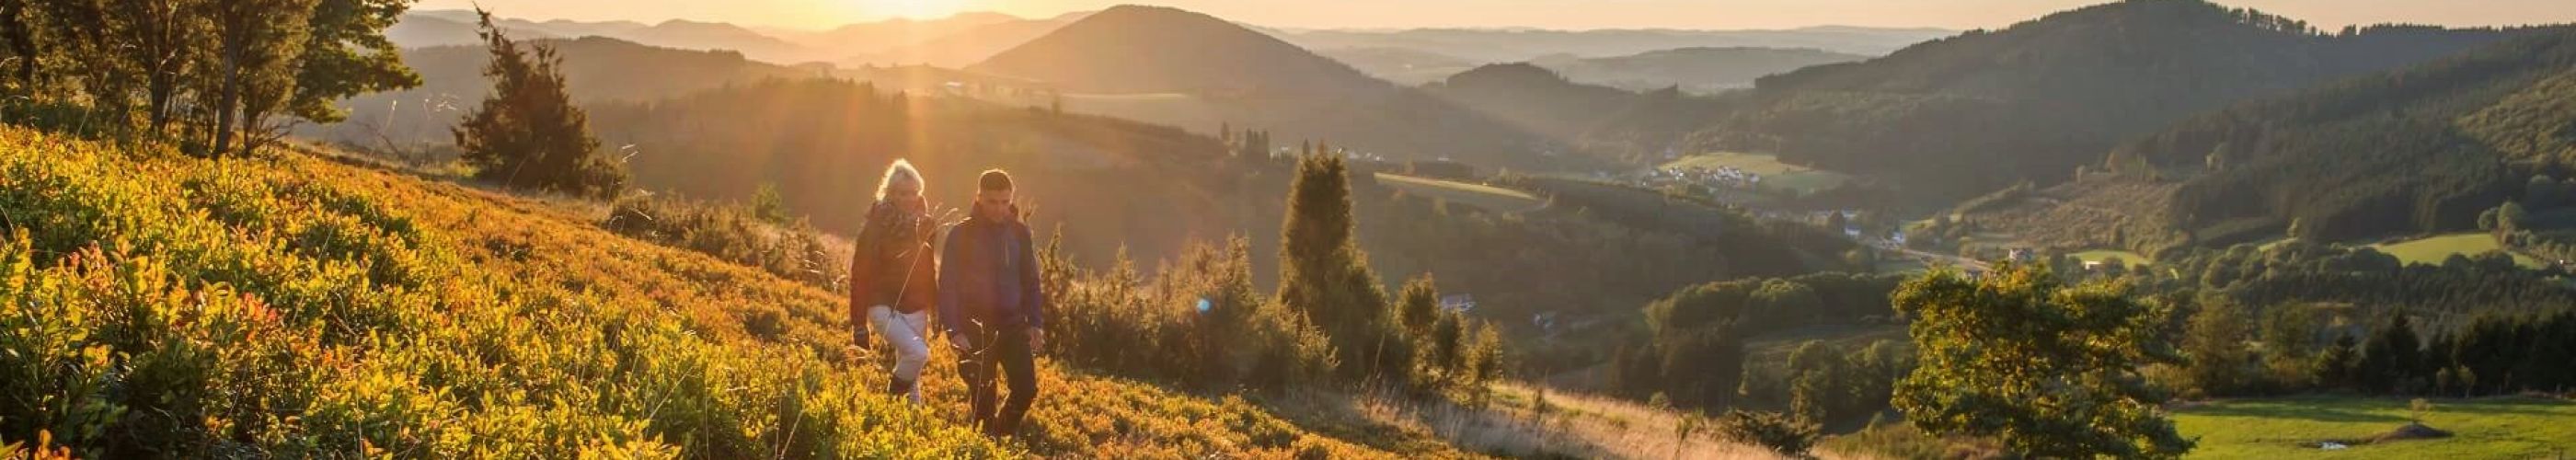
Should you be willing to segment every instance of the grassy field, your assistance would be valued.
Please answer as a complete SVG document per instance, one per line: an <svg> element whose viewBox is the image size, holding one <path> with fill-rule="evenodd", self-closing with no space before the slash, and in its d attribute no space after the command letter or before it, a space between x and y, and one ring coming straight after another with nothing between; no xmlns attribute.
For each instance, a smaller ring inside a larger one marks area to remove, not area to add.
<svg viewBox="0 0 2576 460"><path fill-rule="evenodd" d="M1918 274L1930 271L1930 266L1917 259L1909 258L1901 258L1893 256L1882 256L1886 259L1876 263L1873 267L1875 273L1892 274Z"/></svg>
<svg viewBox="0 0 2576 460"><path fill-rule="evenodd" d="M1544 201L1526 192L1491 186L1386 173L1377 173L1376 178L1383 183L1412 194L1440 198L1453 203L1473 206L1496 212L1521 212L1544 206Z"/></svg>
<svg viewBox="0 0 2576 460"><path fill-rule="evenodd" d="M1021 102L1041 107L1059 102L1065 112L1115 117L1158 124L1187 127L1212 131L1213 127L1197 125L1206 121L1225 119L1225 109L1214 103L1196 96L1177 93L1099 94L1065 94L1059 99L1034 99Z"/></svg>
<svg viewBox="0 0 2576 460"><path fill-rule="evenodd" d="M2433 401L2437 408L2423 420L2426 425L2454 433L2453 438L2397 441L2353 446L2341 451L2324 451L2299 445L2324 440L2348 440L2369 438L2407 424L2409 415L2406 400L2379 398L2299 397L2293 398L2222 402L2183 409L2174 415L2177 426L2185 436L2198 436L2200 444L2189 457L2221 459L2262 458L2406 458L2429 459L2548 458L2557 453L2576 454L2576 402L2531 398L2504 398Z"/></svg>
<svg viewBox="0 0 2576 460"><path fill-rule="evenodd" d="M2153 264L2153 259L2134 252L2122 250L2089 250L2070 254L2081 260L2087 262L2093 262L2106 260L2115 257L2132 266Z"/></svg>
<svg viewBox="0 0 2576 460"><path fill-rule="evenodd" d="M2457 233L2397 242L2372 245L2374 249L2392 255L2409 264L2440 264L2452 254L2474 255L2500 251L2501 247L2492 236L2484 233ZM2518 264L2527 267L2542 267L2541 261L2517 254L2514 258Z"/></svg>
<svg viewBox="0 0 2576 460"><path fill-rule="evenodd" d="M1839 187L1853 180L1850 175L1789 164L1780 161L1774 155L1730 152L1717 152L1690 156L1662 165L1667 168L1702 169L1716 169L1724 166L1763 175L1762 187L1802 195Z"/></svg>

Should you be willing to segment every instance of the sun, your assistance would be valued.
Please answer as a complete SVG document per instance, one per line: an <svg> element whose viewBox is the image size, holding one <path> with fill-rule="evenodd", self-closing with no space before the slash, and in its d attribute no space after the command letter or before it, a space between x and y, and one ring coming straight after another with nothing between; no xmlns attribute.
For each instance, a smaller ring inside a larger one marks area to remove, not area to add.
<svg viewBox="0 0 2576 460"><path fill-rule="evenodd" d="M893 16L917 19L928 19L948 16L958 13L962 7L962 0L856 0L861 14L871 16Z"/></svg>

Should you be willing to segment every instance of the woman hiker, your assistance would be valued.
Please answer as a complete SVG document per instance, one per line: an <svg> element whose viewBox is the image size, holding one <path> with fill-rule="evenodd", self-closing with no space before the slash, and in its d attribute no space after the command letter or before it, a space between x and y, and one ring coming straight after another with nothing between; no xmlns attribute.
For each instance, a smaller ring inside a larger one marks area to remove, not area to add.
<svg viewBox="0 0 2576 460"><path fill-rule="evenodd" d="M922 175L908 162L898 159L887 169L855 242L849 279L850 309L855 346L863 350L868 348L870 327L888 343L898 358L888 388L889 394L902 395L917 405L923 403L918 387L920 374L929 359L928 337L931 310L936 306L937 264L931 245L940 224L929 213L929 205L923 194L926 185Z"/></svg>

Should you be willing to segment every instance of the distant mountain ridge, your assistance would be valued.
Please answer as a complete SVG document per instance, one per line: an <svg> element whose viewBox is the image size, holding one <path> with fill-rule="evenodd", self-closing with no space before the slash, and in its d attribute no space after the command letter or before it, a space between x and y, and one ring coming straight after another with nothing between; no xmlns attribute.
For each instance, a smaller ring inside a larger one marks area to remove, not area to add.
<svg viewBox="0 0 2576 460"><path fill-rule="evenodd" d="M1590 57L1622 56L1676 48L1715 47L1808 48L1842 53L1877 56L1920 42L1958 34L1955 30L1924 28L1875 28L1840 26L1821 26L1780 30L1716 30L1616 29L1584 30L1431 28L1392 30L1268 30L1272 34L1309 49L1364 48L1405 48L1488 63L1525 61L1556 54Z"/></svg>
<svg viewBox="0 0 2576 460"><path fill-rule="evenodd" d="M1555 161L1541 158L1554 149L1545 138L1412 89L1375 79L1351 67L1279 39L1212 16L1172 8L1129 5L1106 9L966 69L970 71L1034 80L1067 95L1051 103L1065 109L1175 125L1205 133L1227 126L1274 130L1277 140L1309 139L1393 158L1446 157L1527 168Z"/></svg>
<svg viewBox="0 0 2576 460"><path fill-rule="evenodd" d="M631 21L590 22L564 20L534 21L496 16L496 26L520 39L603 37L663 48L709 51L734 51L756 60L785 64L804 62L820 57L815 49L730 23L671 20L649 25ZM408 13L387 34L399 47L409 48L480 44L475 35L476 16L472 11L450 10L427 10Z"/></svg>
<svg viewBox="0 0 2576 460"><path fill-rule="evenodd" d="M1695 93L1707 93L1751 87L1758 78L1812 66L1865 60L1871 56L1804 48L1694 47L1651 51L1634 55L1590 58L1562 54L1545 56L1532 60L1533 64L1555 70L1573 81L1639 91L1676 87Z"/></svg>
<svg viewBox="0 0 2576 460"><path fill-rule="evenodd" d="M827 68L781 66L751 60L738 53L726 51L693 51L650 46L611 38L589 37L577 39L537 39L528 41L555 46L563 58L568 90L577 102L651 101L711 88L781 78L818 78L830 75ZM422 76L423 85L409 90L373 93L342 101L340 105L352 110L348 122L300 128L299 135L371 147L445 143L454 122L489 93L492 84L481 72L490 56L486 49L478 45L405 49L402 60Z"/></svg>
<svg viewBox="0 0 2576 460"><path fill-rule="evenodd" d="M1297 95L1351 91L1375 91L1386 85L1342 63L1316 55L1297 46L1208 15L1171 8L1132 6L1112 7L995 56L966 70L1042 80L1066 91L1109 93L1141 93L1166 92Z"/></svg>

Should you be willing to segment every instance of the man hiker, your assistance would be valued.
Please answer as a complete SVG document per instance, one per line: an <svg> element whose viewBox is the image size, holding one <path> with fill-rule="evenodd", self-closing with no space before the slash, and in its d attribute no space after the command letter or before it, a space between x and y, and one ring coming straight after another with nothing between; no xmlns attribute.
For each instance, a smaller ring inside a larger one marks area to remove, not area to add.
<svg viewBox="0 0 2576 460"><path fill-rule="evenodd" d="M983 172L969 219L950 230L940 266L938 312L952 345L960 352L959 372L969 388L971 418L990 437L1014 436L1038 392L1032 352L1044 345L1043 322L1046 298L1030 229L1022 220L1014 201L1014 180L1001 170ZM1009 383L1009 397L996 408L996 367Z"/></svg>
<svg viewBox="0 0 2576 460"><path fill-rule="evenodd" d="M898 358L887 391L905 397L917 405L923 403L918 389L919 377L930 356L926 339L930 325L929 310L934 307L937 269L931 243L939 223L928 214L928 204L922 193L926 184L920 173L905 160L896 160L887 170L855 242L849 281L850 311L855 345L862 350L868 348L870 327L887 342Z"/></svg>

